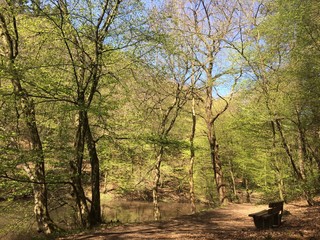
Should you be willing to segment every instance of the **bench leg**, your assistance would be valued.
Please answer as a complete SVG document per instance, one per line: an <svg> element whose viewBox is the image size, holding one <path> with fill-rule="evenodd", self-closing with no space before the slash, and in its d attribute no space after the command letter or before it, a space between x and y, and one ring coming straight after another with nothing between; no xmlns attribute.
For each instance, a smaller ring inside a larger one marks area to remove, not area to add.
<svg viewBox="0 0 320 240"><path fill-rule="evenodd" d="M278 227L281 225L281 220L282 216L280 214L276 214L273 219L273 226Z"/></svg>
<svg viewBox="0 0 320 240"><path fill-rule="evenodd" d="M261 229L264 228L263 224L263 220L260 218L254 217L254 222L255 226L257 229Z"/></svg>

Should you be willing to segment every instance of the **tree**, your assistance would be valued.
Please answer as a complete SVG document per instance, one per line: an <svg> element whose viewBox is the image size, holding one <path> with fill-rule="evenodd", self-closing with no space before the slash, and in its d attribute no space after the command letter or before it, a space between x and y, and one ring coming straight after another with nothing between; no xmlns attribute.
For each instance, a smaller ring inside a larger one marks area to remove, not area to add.
<svg viewBox="0 0 320 240"><path fill-rule="evenodd" d="M163 60L162 64L158 64L168 70L169 74L159 75L152 79L155 88L157 89L166 88L170 90L163 91L151 91L152 97L151 108L146 110L153 112L157 119L155 132L153 132L154 138L155 152L156 160L154 164L154 178L152 190L153 195L154 215L155 220L160 220L161 216L160 207L159 209L158 191L160 186L161 172L161 166L166 147L171 144L170 134L183 107L186 103L188 99L188 91L185 85L189 78L188 71L190 67L188 62L183 57L176 54L175 55L173 50L163 49L170 52ZM172 79L170 80L170 74Z"/></svg>
<svg viewBox="0 0 320 240"><path fill-rule="evenodd" d="M49 235L54 229L54 225L49 215L48 208L47 183L46 182L45 162L42 143L39 133L37 124L35 106L32 97L30 97L28 91L23 87L22 82L24 73L19 70L19 66L16 62L18 58L20 49L19 44L19 33L17 25L17 18L16 14L21 10L12 2L2 2L0 6L1 10L0 19L2 42L1 56L5 63L4 69L5 73L9 78L13 87L13 92L16 97L18 108L18 115L21 111L27 131L27 138L22 140L30 143L30 158L22 164L22 166L29 178L33 186L34 204L34 211L37 223L38 231Z"/></svg>
<svg viewBox="0 0 320 240"><path fill-rule="evenodd" d="M273 160L271 163L278 173L279 183L283 182L283 176L285 172L280 166L279 151L284 151L293 171L292 175L300 184L305 185L305 174L304 166L306 162L306 134L305 127L302 127L301 116L308 116L303 113L301 106L305 106L300 97L302 93L297 75L293 74L289 69L296 68L297 59L294 58L295 54L300 54L300 60L302 51L298 47L299 37L301 23L298 16L305 14L303 8L308 5L290 2L289 1L260 3L255 5L250 5L250 1L245 1L240 5L246 19L244 22L253 27L250 31L241 31L242 44L239 46L232 45L244 58L256 79L255 88L261 92L261 97L265 103L266 108L268 112L272 137L272 152L271 157ZM299 147L293 142L289 143L291 137L296 135L299 140ZM308 200L311 196L309 190L304 186L302 188ZM283 199L283 184L279 184L279 195ZM277 147L280 143L282 146L282 150ZM297 132L290 130L296 128ZM298 6L303 6L299 11ZM241 29L245 29L244 25Z"/></svg>
<svg viewBox="0 0 320 240"><path fill-rule="evenodd" d="M283 147L290 162L296 178L301 185L301 189L310 205L314 204L313 199L316 190L312 186L317 186L318 184L314 177L315 173L313 164L311 158L312 147L306 147L309 145L309 129L315 112L308 109L314 109L315 103L312 101L320 96L310 89L310 84L316 88L318 87L316 73L320 71L318 67L319 51L317 41L319 38L319 32L315 30L311 35L311 29L317 29L318 24L316 10L320 3L312 2L314 1L301 3L297 1L288 1L278 2L266 4L266 7L271 13L267 19L272 21L275 25L281 27L279 33L279 38L276 42L271 34L273 28L263 32L266 39L271 47L280 49L287 53L283 58L282 71L279 72L278 78L285 82L286 88L283 90L284 94L283 100L286 104L286 109L282 114L278 114L276 121L276 126L282 142ZM290 138L296 135L297 142ZM309 50L312 49L312 54Z"/></svg>
<svg viewBox="0 0 320 240"><path fill-rule="evenodd" d="M225 40L232 38L234 31L234 18L236 14L237 1L225 3L221 2L201 1L197 3L190 3L188 9L189 22L188 26L193 42L197 43L193 50L195 53L195 64L200 67L204 75L203 80L203 85L205 96L203 101L205 110L204 117L207 128L206 132L208 141L210 148L210 155L215 181L220 203L224 204L227 200L226 195L226 187L224 181L223 173L215 127L216 121L228 108L230 99L228 100L222 97L217 90L218 83L218 79L229 75L229 79L236 72L232 65L223 67L219 67L220 54L228 54L223 50L226 46L224 43ZM214 97L215 93L226 104L221 108L214 108Z"/></svg>
<svg viewBox="0 0 320 240"><path fill-rule="evenodd" d="M67 54L67 61L73 74L69 76L73 80L75 90L74 103L77 109L77 127L74 144L74 159L69 161L71 172L71 179L73 188L76 198L80 218L83 226L92 226L101 223L100 188L100 173L99 160L92 128L90 121L90 111L94 98L97 93L102 76L107 72L105 60L108 55L108 51L112 51L112 47L106 45L112 26L119 15L119 7L123 1L119 0L107 1L97 4L93 2L88 2L56 1L52 3L54 8L48 12L40 6L37 6L46 16L51 22L60 36L60 41L64 44L64 48ZM91 192L90 211L89 209L82 182L82 173L85 144L90 158L91 174ZM58 13L57 17L51 17L51 11ZM78 15L77 11L82 12L82 15Z"/></svg>

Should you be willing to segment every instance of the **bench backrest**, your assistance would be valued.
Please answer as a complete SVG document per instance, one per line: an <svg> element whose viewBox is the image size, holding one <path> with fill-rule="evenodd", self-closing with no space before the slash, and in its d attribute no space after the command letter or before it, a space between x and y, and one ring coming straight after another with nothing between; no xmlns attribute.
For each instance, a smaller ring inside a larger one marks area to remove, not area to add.
<svg viewBox="0 0 320 240"><path fill-rule="evenodd" d="M275 202L269 203L269 208L283 208L284 201L278 201L280 202Z"/></svg>
<svg viewBox="0 0 320 240"><path fill-rule="evenodd" d="M283 207L284 201L278 201L280 202L275 202L269 203L269 207L272 212L275 211L280 211L282 215L283 209Z"/></svg>

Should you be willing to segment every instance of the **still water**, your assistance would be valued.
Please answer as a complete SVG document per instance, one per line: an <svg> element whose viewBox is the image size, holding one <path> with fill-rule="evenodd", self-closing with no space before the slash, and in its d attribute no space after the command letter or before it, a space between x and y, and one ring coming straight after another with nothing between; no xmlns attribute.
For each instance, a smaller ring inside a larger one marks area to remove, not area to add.
<svg viewBox="0 0 320 240"><path fill-rule="evenodd" d="M115 221L119 221L122 223L129 223L140 222L153 221L153 205L151 202L129 201L119 201L106 204L102 204L102 211L103 217L106 222ZM161 217L162 220L166 220L172 218L178 217L182 215L187 215L191 213L191 208L189 203L160 203ZM197 211L209 209L209 207L200 203L197 207Z"/></svg>

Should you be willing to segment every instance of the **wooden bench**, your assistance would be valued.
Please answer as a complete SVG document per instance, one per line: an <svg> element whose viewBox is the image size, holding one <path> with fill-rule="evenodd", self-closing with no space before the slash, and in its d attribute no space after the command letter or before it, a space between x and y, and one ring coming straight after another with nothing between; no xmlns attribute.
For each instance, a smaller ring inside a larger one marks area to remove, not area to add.
<svg viewBox="0 0 320 240"><path fill-rule="evenodd" d="M283 206L284 202L282 201L278 201L280 202L275 202L269 203L269 209L254 213L248 215L253 218L255 226L259 229L263 229L273 227L277 227L281 225L281 220L283 213Z"/></svg>

